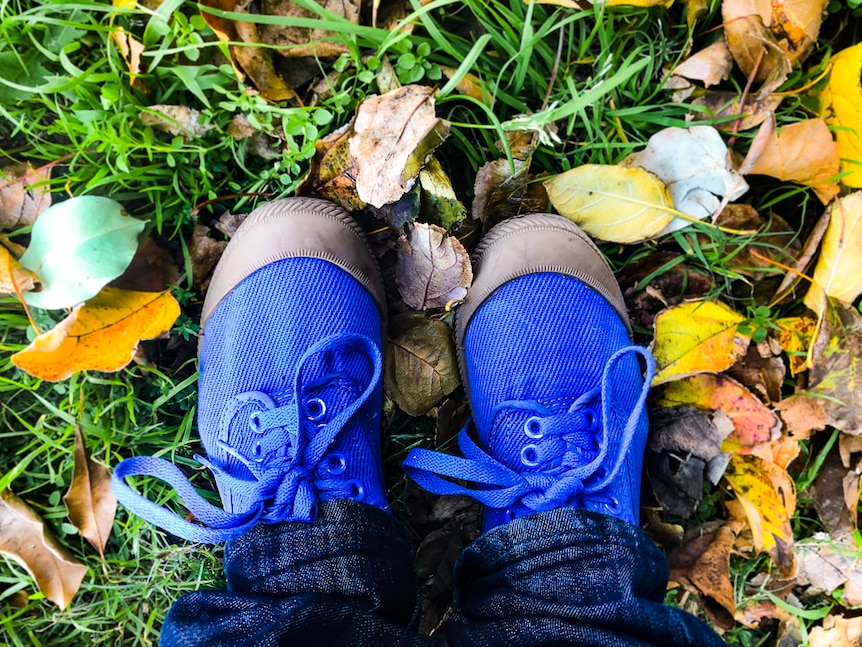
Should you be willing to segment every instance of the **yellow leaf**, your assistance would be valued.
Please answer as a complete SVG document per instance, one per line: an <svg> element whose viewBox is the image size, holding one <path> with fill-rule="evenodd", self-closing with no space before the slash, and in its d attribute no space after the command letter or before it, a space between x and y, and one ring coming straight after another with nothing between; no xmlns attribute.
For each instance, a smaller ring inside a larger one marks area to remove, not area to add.
<svg viewBox="0 0 862 647"><path fill-rule="evenodd" d="M655 319L655 339L652 350L657 364L657 371L653 381L654 385L704 372L720 372L730 367L737 359L745 354L751 337L738 332L738 326L745 318L720 302L694 301L663 310Z"/></svg>
<svg viewBox="0 0 862 647"><path fill-rule="evenodd" d="M804 300L804 304L819 314L824 310L827 296L835 299L848 307L862 291L862 191L856 191L837 200L829 206L829 224L822 243L820 255L813 276L813 283Z"/></svg>
<svg viewBox="0 0 862 647"><path fill-rule="evenodd" d="M658 391L658 402L661 406L672 407L682 405L691 405L700 410L715 411L725 411L732 423L735 429L725 440L722 446L722 451L735 451L775 440L781 429L781 425L775 414L739 383L729 377L712 373L703 373L669 383Z"/></svg>
<svg viewBox="0 0 862 647"><path fill-rule="evenodd" d="M35 274L24 268L18 263L4 247L0 246L0 294L12 294L16 293L16 286L19 291L25 291L32 290L38 278Z"/></svg>
<svg viewBox="0 0 862 647"><path fill-rule="evenodd" d="M624 6L647 7L662 6L660 7L668 8L673 4L674 0L607 0L606 4L609 6Z"/></svg>
<svg viewBox="0 0 862 647"><path fill-rule="evenodd" d="M862 188L862 111L862 89L860 89L860 75L862 75L862 44L858 44L840 52L831 59L828 83L819 95L820 108L821 114L828 125L832 127L841 160L841 172L846 174L839 181L847 187Z"/></svg>
<svg viewBox="0 0 862 647"><path fill-rule="evenodd" d="M813 338L817 324L815 319L807 317L789 317L776 320L776 324L781 330L774 334L782 349L787 354L792 377L807 369L807 357Z"/></svg>
<svg viewBox="0 0 862 647"><path fill-rule="evenodd" d="M738 505L727 505L734 517L747 521L752 533L755 549L770 553L779 565L785 567L793 561L793 539L790 519L795 509L796 496L793 481L783 469L756 456L733 455L723 476L737 496Z"/></svg>
<svg viewBox="0 0 862 647"><path fill-rule="evenodd" d="M624 243L635 243L655 237L663 231L678 213L663 182L655 175L641 168L626 168L614 165L583 165L559 175L544 183L551 203L559 213L573 221L593 237L603 240Z"/></svg>
<svg viewBox="0 0 862 647"><path fill-rule="evenodd" d="M139 340L153 338L169 330L179 315L179 305L170 293L137 292L106 287L97 296L74 309L71 315L51 330L38 336L26 349L12 356L12 363L35 376L50 381L62 380L79 370L116 371L128 364L134 356Z"/></svg>

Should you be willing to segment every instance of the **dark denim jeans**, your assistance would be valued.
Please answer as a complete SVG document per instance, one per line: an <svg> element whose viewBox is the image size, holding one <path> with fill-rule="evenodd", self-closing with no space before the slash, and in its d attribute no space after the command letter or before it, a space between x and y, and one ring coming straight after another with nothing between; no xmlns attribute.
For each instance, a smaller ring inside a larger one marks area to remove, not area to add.
<svg viewBox="0 0 862 647"><path fill-rule="evenodd" d="M306 645L534 645L669 646L724 645L719 636L687 612L663 604L668 575L667 561L659 550L636 526L586 510L560 509L519 519L489 531L466 548L456 566L454 578L455 611L445 625L443 635L425 636L415 633L419 607L413 571L411 543L404 528L388 512L348 500L336 500L321 504L320 516L313 524L293 523L257 527L251 533L226 545L224 565L230 591L199 591L184 596L171 608L162 631L161 645L187 647Z"/></svg>

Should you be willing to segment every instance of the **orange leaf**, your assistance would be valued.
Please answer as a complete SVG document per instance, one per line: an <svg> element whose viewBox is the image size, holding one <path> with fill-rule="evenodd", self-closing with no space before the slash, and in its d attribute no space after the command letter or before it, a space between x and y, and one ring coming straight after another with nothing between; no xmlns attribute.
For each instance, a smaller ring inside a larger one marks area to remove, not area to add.
<svg viewBox="0 0 862 647"><path fill-rule="evenodd" d="M24 268L18 263L4 247L0 246L0 294L12 294L16 293L16 285L19 291L25 291L32 290L38 278L35 274Z"/></svg>
<svg viewBox="0 0 862 647"><path fill-rule="evenodd" d="M691 405L701 410L716 411L724 411L732 421L734 430L723 443L722 451L732 451L741 447L749 447L775 440L780 432L780 423L776 416L749 391L736 381L723 375L709 374L700 374L669 383L662 388L659 394L659 405L666 406Z"/></svg>
<svg viewBox="0 0 862 647"><path fill-rule="evenodd" d="M12 356L13 363L34 376L51 381L63 380L78 370L116 371L127 365L133 358L140 340L153 338L169 330L180 313L179 305L168 291L157 293L131 291L105 287L98 295L72 311L70 315L53 329L40 335L24 350Z"/></svg>

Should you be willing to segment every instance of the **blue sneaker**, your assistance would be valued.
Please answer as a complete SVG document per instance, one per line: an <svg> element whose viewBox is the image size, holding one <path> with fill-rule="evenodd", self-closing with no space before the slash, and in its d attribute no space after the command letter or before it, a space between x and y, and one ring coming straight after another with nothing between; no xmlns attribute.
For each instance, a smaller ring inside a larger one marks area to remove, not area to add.
<svg viewBox="0 0 862 647"><path fill-rule="evenodd" d="M380 274L362 233L346 212L331 203L304 197L273 201L250 214L231 240L213 275L204 303L201 326L198 427L207 458L195 457L213 471L224 509L206 503L178 468L157 457L135 457L122 461L114 470L112 483L115 495L128 509L170 533L192 541L218 542L238 537L257 524L315 520L318 502L345 497L386 508L381 465L380 442L382 313L386 310ZM138 494L126 482L127 476L150 475L166 481L176 490L200 525L183 519Z"/></svg>
<svg viewBox="0 0 862 647"><path fill-rule="evenodd" d="M461 373L472 409L477 434L475 441L465 426L458 438L463 458L420 449L412 450L404 462L405 471L423 488L439 494L468 494L485 505L484 531L519 517L562 507L587 508L637 525L643 455L648 428L645 404L654 369L650 352L631 343L624 300L609 266L589 238L568 219L548 214L534 214L501 222L484 237L476 252L474 285L456 313L456 337ZM640 357L647 368L642 376Z"/></svg>

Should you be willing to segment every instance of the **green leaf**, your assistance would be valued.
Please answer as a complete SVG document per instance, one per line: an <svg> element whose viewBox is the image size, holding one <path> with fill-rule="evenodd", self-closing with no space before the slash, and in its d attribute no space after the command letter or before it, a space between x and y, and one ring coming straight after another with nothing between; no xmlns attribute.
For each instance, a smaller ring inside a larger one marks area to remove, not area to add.
<svg viewBox="0 0 862 647"><path fill-rule="evenodd" d="M20 260L21 264L39 276L45 289L39 292L27 292L25 299L29 305L47 309L69 308L94 296L108 283L121 275L131 261L138 246L138 236L145 226L144 222L125 215L122 206L109 198L83 195L55 205L42 213L33 226L30 246Z"/></svg>

